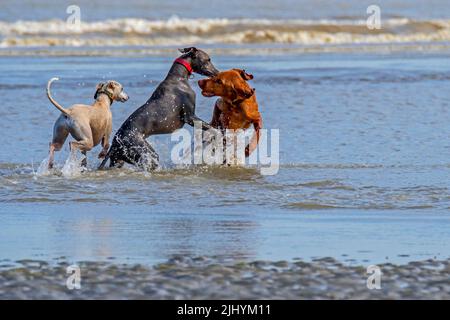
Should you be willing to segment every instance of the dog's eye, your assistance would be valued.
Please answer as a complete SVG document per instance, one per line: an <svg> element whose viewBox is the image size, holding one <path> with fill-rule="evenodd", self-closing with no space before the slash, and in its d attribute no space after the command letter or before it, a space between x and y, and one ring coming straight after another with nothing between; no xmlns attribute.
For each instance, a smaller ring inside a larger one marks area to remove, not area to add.
<svg viewBox="0 0 450 320"><path fill-rule="evenodd" d="M219 84L223 84L222 80L220 79L216 79L216 83Z"/></svg>

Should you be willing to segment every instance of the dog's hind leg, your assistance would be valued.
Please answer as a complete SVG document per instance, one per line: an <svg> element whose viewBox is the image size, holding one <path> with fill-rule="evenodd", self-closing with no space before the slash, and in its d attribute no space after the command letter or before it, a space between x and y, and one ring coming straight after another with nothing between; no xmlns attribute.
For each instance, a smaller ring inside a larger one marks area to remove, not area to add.
<svg viewBox="0 0 450 320"><path fill-rule="evenodd" d="M108 156L107 154L107 156L109 159L110 163L109 167L112 168L119 168L123 167L125 161L119 158L118 158L116 154L110 150L110 155ZM102 164L104 165L103 162Z"/></svg>
<svg viewBox="0 0 450 320"><path fill-rule="evenodd" d="M159 156L152 146L146 141L144 139L144 141L146 147L144 151L141 155L141 158L138 164L140 166L145 170L149 171L154 170L159 166Z"/></svg>
<svg viewBox="0 0 450 320"><path fill-rule="evenodd" d="M56 151L60 151L66 140L68 136L69 132L69 131L65 123L66 118L62 114L55 123L53 131L53 136L51 144L50 142L49 152L49 156L48 167L49 169L53 168L54 162L54 152Z"/></svg>
<svg viewBox="0 0 450 320"><path fill-rule="evenodd" d="M81 163L81 166L86 168L87 166L87 151L81 151L81 152L84 157Z"/></svg>
<svg viewBox="0 0 450 320"><path fill-rule="evenodd" d="M131 148L129 158L127 162L129 162L145 170L150 171L156 169L159 165L159 156L153 148L147 141L143 139L138 139L135 143Z"/></svg>
<svg viewBox="0 0 450 320"><path fill-rule="evenodd" d="M49 150L48 165L48 169L52 169L54 165L54 153L55 151L59 151L61 149L61 145L52 143L50 143L49 146Z"/></svg>
<svg viewBox="0 0 450 320"><path fill-rule="evenodd" d="M119 159L115 159L111 161L110 162L110 167L118 168L122 168L124 166L125 162L124 160Z"/></svg>
<svg viewBox="0 0 450 320"><path fill-rule="evenodd" d="M89 125L79 125L76 123L74 123L71 128L71 132L72 136L77 140L70 142L70 146L71 152L76 152L76 150L80 150L84 156L86 152L91 150L94 146L93 138L91 129ZM84 159L82 164L85 163Z"/></svg>
<svg viewBox="0 0 450 320"><path fill-rule="evenodd" d="M86 168L87 166L87 151L89 151L93 148L93 144L92 139L83 139L85 140L78 141L74 141L70 142L70 147L71 153L72 151L75 156L77 149L81 151L81 152L84 157L81 162L81 166Z"/></svg>

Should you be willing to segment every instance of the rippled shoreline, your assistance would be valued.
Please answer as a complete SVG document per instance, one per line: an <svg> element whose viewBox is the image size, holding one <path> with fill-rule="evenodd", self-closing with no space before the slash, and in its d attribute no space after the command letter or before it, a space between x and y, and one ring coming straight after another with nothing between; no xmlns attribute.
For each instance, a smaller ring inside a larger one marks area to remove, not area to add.
<svg viewBox="0 0 450 320"><path fill-rule="evenodd" d="M284 261L263 261L241 262L222 260L212 257L203 257L176 256L165 262L154 266L115 264L111 262L81 262L75 266L80 270L80 289L69 290L66 285L67 279L73 272L67 273L68 262L61 261L56 265L50 265L45 262L36 260L27 260L19 261L20 266L10 269L0 271L0 299L450 299L450 260L431 260L412 262L405 265L383 264L378 265L381 271L380 289L368 289L367 280L371 274L367 272L367 266L348 266L332 258L320 258L308 263L300 260Z"/></svg>

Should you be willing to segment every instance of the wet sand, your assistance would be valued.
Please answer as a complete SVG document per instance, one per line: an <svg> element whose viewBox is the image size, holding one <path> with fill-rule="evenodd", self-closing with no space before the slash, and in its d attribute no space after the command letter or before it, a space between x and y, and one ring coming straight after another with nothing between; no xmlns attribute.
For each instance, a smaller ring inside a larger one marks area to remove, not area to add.
<svg viewBox="0 0 450 320"><path fill-rule="evenodd" d="M68 262L61 261L53 266L44 261L32 260L19 261L17 266L8 269L8 263L3 262L0 274L0 299L450 299L450 260L428 260L400 265L387 263L378 265L381 271L381 289L368 289L366 267L346 265L332 258L322 258L307 262L299 260L283 261L260 261L246 262L230 261L212 257L197 257L175 256L166 262L150 267L141 264L133 265L92 262L80 262L81 288L69 290L66 286Z"/></svg>

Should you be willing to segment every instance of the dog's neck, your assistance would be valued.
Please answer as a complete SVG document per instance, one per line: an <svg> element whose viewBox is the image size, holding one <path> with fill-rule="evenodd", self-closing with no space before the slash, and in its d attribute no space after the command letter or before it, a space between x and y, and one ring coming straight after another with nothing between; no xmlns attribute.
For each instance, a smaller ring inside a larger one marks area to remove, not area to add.
<svg viewBox="0 0 450 320"><path fill-rule="evenodd" d="M107 94L103 93L99 93L94 104L94 106L104 106L109 107L112 105L113 101Z"/></svg>
<svg viewBox="0 0 450 320"><path fill-rule="evenodd" d="M191 73L187 68L187 67L180 63L175 61L172 66L168 73L167 77L170 77L181 78L185 80L188 80ZM179 58L183 59L187 63L191 65L192 61L193 60L189 57L183 57L183 56Z"/></svg>

